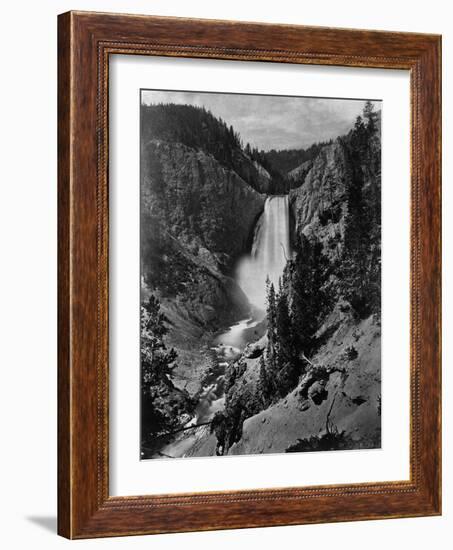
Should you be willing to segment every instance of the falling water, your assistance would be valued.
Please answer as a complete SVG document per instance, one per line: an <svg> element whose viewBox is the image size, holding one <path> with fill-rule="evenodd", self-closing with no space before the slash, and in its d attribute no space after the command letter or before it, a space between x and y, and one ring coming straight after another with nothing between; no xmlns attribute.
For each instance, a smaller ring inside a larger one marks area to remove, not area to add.
<svg viewBox="0 0 453 550"><path fill-rule="evenodd" d="M289 224L289 212L288 195L281 196L269 196L265 203L264 212L258 222L255 232L252 250L250 255L242 259L237 269L237 279L238 283L252 304L261 310L265 309L266 294L265 289L265 283L267 276L276 287L284 269L286 262L290 255Z"/></svg>

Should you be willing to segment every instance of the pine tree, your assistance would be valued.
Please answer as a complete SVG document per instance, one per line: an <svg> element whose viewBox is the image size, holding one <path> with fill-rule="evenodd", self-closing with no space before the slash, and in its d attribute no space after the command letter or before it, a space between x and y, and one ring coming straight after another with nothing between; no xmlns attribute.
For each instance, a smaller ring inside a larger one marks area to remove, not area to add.
<svg viewBox="0 0 453 550"><path fill-rule="evenodd" d="M342 282L345 292L345 297L356 311L364 309L366 298L364 294L366 275L368 248L368 221L365 201L363 195L363 175L357 153L351 155L352 159L352 166L351 177L347 184L347 214L345 220L343 268L345 276Z"/></svg>
<svg viewBox="0 0 453 550"><path fill-rule="evenodd" d="M366 123L366 128L369 134L373 134L376 130L377 118L377 114L374 110L374 106L372 102L368 100L365 104L363 111L363 117Z"/></svg>
<svg viewBox="0 0 453 550"><path fill-rule="evenodd" d="M350 136L351 149L354 157L353 162L353 166L357 166L360 165L360 159L365 157L366 151L368 146L369 136L367 129L362 117L359 115L356 120L353 131Z"/></svg>
<svg viewBox="0 0 453 550"><path fill-rule="evenodd" d="M294 361L294 351L293 330L289 310L288 302L286 293L282 285L280 279L279 291L276 298L276 339L278 343L277 352L278 361L280 368Z"/></svg>
<svg viewBox="0 0 453 550"><path fill-rule="evenodd" d="M177 427L181 413L189 411L194 406L185 390L177 390L170 379L178 356L174 349L168 350L164 340L168 332L166 316L161 312L159 300L152 294L147 303L141 309L141 421L142 441L147 440L152 436L160 433L167 432Z"/></svg>
<svg viewBox="0 0 453 550"><path fill-rule="evenodd" d="M276 358L278 366L277 379L278 391L281 396L285 395L296 385L300 373L299 368L300 363L298 359L297 348L295 344L293 325L289 310L288 300L285 288L284 288L280 281L279 290L276 300L276 337L277 341L276 350Z"/></svg>
<svg viewBox="0 0 453 550"><path fill-rule="evenodd" d="M363 318L373 311L379 311L380 304L380 172L374 173L373 164L380 165L380 148L373 144L371 137L374 132L377 118L372 102L367 102L364 109L365 126L362 120L356 124L349 137L349 141L343 144L349 170L346 186L346 195L347 213L345 219L345 225L343 255L341 262L343 276L341 280L342 293L350 304L356 316ZM368 190L365 190L365 181L368 185Z"/></svg>
<svg viewBox="0 0 453 550"><path fill-rule="evenodd" d="M160 302L155 296L151 294L146 305L141 307L141 355L142 377L142 389L146 391L150 384L154 384L161 381L169 381L173 371L177 357L177 353L173 348L168 351L164 339L169 330L166 325L167 319L160 309Z"/></svg>
<svg viewBox="0 0 453 550"><path fill-rule="evenodd" d="M277 340L276 327L276 302L275 289L273 284L267 276L266 283L267 305L267 337L266 358L266 362L268 374L271 379L275 381L278 370L278 367L276 349Z"/></svg>
<svg viewBox="0 0 453 550"><path fill-rule="evenodd" d="M266 314L267 318L268 340L272 348L274 345L275 340L276 322L276 302L275 289L273 284L267 275L266 282L266 295L267 297L266 302L267 309Z"/></svg>
<svg viewBox="0 0 453 550"><path fill-rule="evenodd" d="M328 297L323 287L327 276L327 261L322 252L322 245L318 242L312 243L302 234L295 243L295 256L289 266L291 278L291 298L290 309L291 321L294 328L294 345L298 354L310 355L314 349L316 344L315 334L320 321L328 306Z"/></svg>
<svg viewBox="0 0 453 550"><path fill-rule="evenodd" d="M316 347L316 338L315 334L321 320L330 306L329 298L325 286L328 273L328 262L322 251L322 245L318 242L311 242L302 234L295 244L294 255L288 262L279 283L278 294L268 277L266 282L267 304L267 331L268 341L265 356L260 365L260 388L272 388L272 396L284 396L296 385L303 365L300 359L301 355L310 355Z"/></svg>
<svg viewBox="0 0 453 550"><path fill-rule="evenodd" d="M263 355L261 355L259 364L260 368L259 375L258 390L260 395L261 401L263 407L267 407L270 402L272 394L272 390L273 386L272 381L269 376L266 367L265 361Z"/></svg>

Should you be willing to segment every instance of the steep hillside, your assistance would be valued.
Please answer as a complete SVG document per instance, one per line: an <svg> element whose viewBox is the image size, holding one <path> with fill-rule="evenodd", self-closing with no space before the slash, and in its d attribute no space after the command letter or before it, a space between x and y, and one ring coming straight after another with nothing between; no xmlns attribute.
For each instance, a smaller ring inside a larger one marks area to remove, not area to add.
<svg viewBox="0 0 453 550"><path fill-rule="evenodd" d="M293 149L272 150L262 153L268 163L273 166L273 168L281 174L286 175L297 169L301 165L316 158L319 152L327 143L325 142L316 143L307 148Z"/></svg>
<svg viewBox="0 0 453 550"><path fill-rule="evenodd" d="M304 183L306 177L313 165L313 160L307 160L295 168L288 172L287 177L290 182L290 190L300 186Z"/></svg>
<svg viewBox="0 0 453 550"><path fill-rule="evenodd" d="M222 119L216 118L209 110L189 105L170 104L142 105L141 112L141 120L142 134L141 139L142 147L147 145L151 140L158 140L169 143L177 143L185 145L194 150L200 150L213 157L219 164L232 171L258 192L263 193L272 192L273 178L260 162L260 156L256 150L252 151L250 147L243 148L240 136L236 133L232 126L228 126Z"/></svg>
<svg viewBox="0 0 453 550"><path fill-rule="evenodd" d="M144 146L143 157L142 214L145 222L150 219L158 224L159 233L145 226L143 233L145 239L174 239L190 253L212 268L219 268L225 273L229 273L236 258L246 249L257 218L263 209L265 197L254 190L233 170L222 165L209 154L202 150L195 150L182 144L153 140ZM164 268L165 276L172 276L170 270ZM146 240L143 244L147 252ZM144 263L149 263L145 255Z"/></svg>

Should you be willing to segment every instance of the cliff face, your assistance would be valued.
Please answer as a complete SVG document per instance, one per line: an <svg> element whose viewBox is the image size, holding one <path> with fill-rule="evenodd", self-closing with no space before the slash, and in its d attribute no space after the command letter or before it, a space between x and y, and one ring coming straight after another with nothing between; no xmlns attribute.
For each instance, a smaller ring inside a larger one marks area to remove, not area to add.
<svg viewBox="0 0 453 550"><path fill-rule="evenodd" d="M260 193L267 194L273 190L273 179L267 170L255 160L251 159L245 152L239 149L235 149L232 153L232 166L236 173L255 190Z"/></svg>
<svg viewBox="0 0 453 550"><path fill-rule="evenodd" d="M263 208L265 197L253 189L234 171L223 166L212 156L201 150L196 150L179 143L171 143L154 140L146 144L143 154L143 185L142 189L143 215L159 219L162 233L177 240L194 255L198 256L213 267L221 267L226 273L236 258L244 252L258 216Z"/></svg>
<svg viewBox="0 0 453 550"><path fill-rule="evenodd" d="M344 148L338 139L333 144L325 146L311 165L303 166L296 170L305 171L306 173L301 186L291 190L289 194L295 227L294 234L302 234L314 238L323 243L323 250L328 257L332 258L341 254L344 238L344 222L347 206L345 199L346 191L346 184L348 171Z"/></svg>

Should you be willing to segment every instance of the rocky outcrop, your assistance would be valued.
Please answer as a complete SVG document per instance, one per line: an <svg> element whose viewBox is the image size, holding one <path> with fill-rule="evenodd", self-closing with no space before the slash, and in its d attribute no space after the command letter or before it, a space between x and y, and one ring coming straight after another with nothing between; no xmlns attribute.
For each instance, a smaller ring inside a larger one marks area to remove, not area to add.
<svg viewBox="0 0 453 550"><path fill-rule="evenodd" d="M245 349L243 353L244 357L251 359L254 359L261 356L264 352L267 344L267 338L268 337L264 336L256 341L248 344Z"/></svg>
<svg viewBox="0 0 453 550"><path fill-rule="evenodd" d="M290 181L291 187L294 188L298 187L303 184L308 173L313 165L313 160L307 160L289 172L288 172L287 176Z"/></svg>
<svg viewBox="0 0 453 550"><path fill-rule="evenodd" d="M232 152L232 156L231 167L236 173L256 191L262 194L268 194L273 193L274 187L274 183L273 179L267 170L258 162L247 155L243 150L235 148Z"/></svg>
<svg viewBox="0 0 453 550"><path fill-rule="evenodd" d="M302 233L309 237L313 236L324 245L324 251L330 258L337 257L341 254L344 235L344 218L346 211L345 193L346 189L347 165L344 149L339 139L324 147L309 168L301 186L291 190L289 194L295 227L295 233Z"/></svg>
<svg viewBox="0 0 453 550"><path fill-rule="evenodd" d="M332 260L338 260L343 250L345 231L345 218L348 212L347 193L355 172L359 169L363 179L362 190L364 202L371 204L376 220L376 224L380 225L380 194L381 190L380 175L381 144L380 135L380 114L377 115L377 129L367 140L367 153L358 152L355 159L351 158L351 134L337 139L332 143L323 147L315 159L304 163L289 174L290 179L299 182L299 186L290 190L289 195L293 221L293 234L303 234L322 243L324 253Z"/></svg>
<svg viewBox="0 0 453 550"><path fill-rule="evenodd" d="M263 209L265 197L253 189L233 170L222 165L211 155L201 150L195 150L180 143L172 143L156 140L146 143L143 153L143 167L142 206L144 214L158 219L161 223L161 230L176 239L192 253L213 267L222 267L229 268L238 256L244 253L257 218Z"/></svg>
<svg viewBox="0 0 453 550"><path fill-rule="evenodd" d="M357 324L344 319L328 341L311 360L312 364L301 378L296 388L283 399L266 409L246 419L243 424L241 438L228 449L228 454L250 454L273 453L298 450L332 450L350 448L374 448L380 446L380 328L373 316ZM257 366L249 364L248 383L241 382L247 394L253 393L249 388L257 378ZM331 322L336 322L333 314Z"/></svg>

